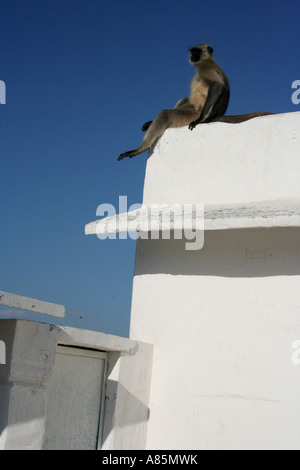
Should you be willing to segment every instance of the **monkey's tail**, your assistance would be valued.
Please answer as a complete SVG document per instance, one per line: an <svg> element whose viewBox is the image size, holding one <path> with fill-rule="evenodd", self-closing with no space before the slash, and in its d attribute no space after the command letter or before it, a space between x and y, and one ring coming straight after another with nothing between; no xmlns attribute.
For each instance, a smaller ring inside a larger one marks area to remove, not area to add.
<svg viewBox="0 0 300 470"><path fill-rule="evenodd" d="M265 112L253 112L255 113L250 113L241 115L225 116L218 117L213 120L213 122L238 123L239 123L255 118L260 116L271 115L275 114L277 113Z"/></svg>

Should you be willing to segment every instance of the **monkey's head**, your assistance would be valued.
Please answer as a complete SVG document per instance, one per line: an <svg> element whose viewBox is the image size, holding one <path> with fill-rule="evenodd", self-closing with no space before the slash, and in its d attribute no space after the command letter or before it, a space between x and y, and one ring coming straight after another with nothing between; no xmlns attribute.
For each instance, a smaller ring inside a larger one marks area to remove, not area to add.
<svg viewBox="0 0 300 470"><path fill-rule="evenodd" d="M189 60L192 65L196 65L202 61L211 58L213 53L213 48L206 44L202 43L198 45L190 48L190 58Z"/></svg>

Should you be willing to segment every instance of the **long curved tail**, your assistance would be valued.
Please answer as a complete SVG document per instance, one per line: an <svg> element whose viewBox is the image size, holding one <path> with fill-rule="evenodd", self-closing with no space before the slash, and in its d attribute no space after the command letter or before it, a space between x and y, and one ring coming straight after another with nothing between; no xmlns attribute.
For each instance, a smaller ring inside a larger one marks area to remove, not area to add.
<svg viewBox="0 0 300 470"><path fill-rule="evenodd" d="M218 122L233 123L239 123L255 118L260 116L271 115L275 114L277 113L263 112L253 112L255 113L251 113L240 115L226 116L222 116L214 119L213 122Z"/></svg>

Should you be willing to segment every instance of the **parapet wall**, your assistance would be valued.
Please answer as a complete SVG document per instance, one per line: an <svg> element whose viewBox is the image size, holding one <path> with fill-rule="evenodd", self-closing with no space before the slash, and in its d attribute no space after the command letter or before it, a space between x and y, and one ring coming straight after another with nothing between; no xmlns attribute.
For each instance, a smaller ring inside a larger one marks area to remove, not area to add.
<svg viewBox="0 0 300 470"><path fill-rule="evenodd" d="M296 138L300 128L300 112L259 117L239 124L216 123L202 124L191 131L186 127L178 129L168 129L156 145L147 162L143 204L151 204L196 203L210 205L238 204L289 199L300 199L300 138Z"/></svg>

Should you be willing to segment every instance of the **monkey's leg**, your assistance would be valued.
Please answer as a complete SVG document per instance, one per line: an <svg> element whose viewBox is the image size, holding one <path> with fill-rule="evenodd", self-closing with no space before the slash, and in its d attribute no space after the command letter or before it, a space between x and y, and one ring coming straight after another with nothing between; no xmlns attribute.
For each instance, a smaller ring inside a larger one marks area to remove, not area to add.
<svg viewBox="0 0 300 470"><path fill-rule="evenodd" d="M193 119L197 119L200 113L192 109L174 109L172 110L165 110L161 111L148 129L140 146L136 149L121 154L118 158L119 161L127 157L131 158L148 150L153 144L164 132L168 128L182 127L189 124Z"/></svg>
<svg viewBox="0 0 300 470"><path fill-rule="evenodd" d="M174 109L182 108L189 109L194 109L193 105L190 104L189 97L185 97L183 98L182 98L177 102L173 108ZM147 131L153 122L154 121L147 121L142 127L142 131Z"/></svg>
<svg viewBox="0 0 300 470"><path fill-rule="evenodd" d="M192 105L190 103L189 97L186 97L182 98L177 102L173 108L174 109L185 107L192 107Z"/></svg>
<svg viewBox="0 0 300 470"><path fill-rule="evenodd" d="M119 161L127 157L131 158L140 154L144 152L150 148L156 139L160 137L169 126L168 124L169 120L168 115L173 110L162 110L158 115L151 125L149 127L143 139L141 144L138 148L121 154L118 158Z"/></svg>

